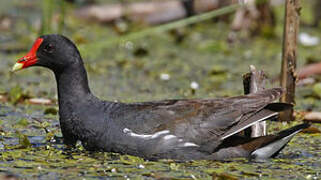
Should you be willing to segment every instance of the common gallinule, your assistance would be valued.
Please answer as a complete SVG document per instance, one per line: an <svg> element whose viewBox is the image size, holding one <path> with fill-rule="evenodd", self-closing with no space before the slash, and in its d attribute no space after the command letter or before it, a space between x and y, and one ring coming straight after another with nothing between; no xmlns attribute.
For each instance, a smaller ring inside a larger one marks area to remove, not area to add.
<svg viewBox="0 0 321 180"><path fill-rule="evenodd" d="M208 159L219 160L236 157L268 158L276 155L290 140L297 133L310 125L302 124L273 135L251 138L237 135L241 131L257 122L277 116L279 111L286 109L289 105L278 103L272 103L282 95L281 88L275 88L248 95L227 98L205 99L191 99L169 100L135 103L125 103L105 101L99 99L92 94L89 87L86 71L80 54L73 42L61 35L44 35L37 39L28 54L20 59L13 67L13 71L33 66L41 66L49 68L54 72L58 88L58 93L60 124L65 144L74 145L79 139L87 150L115 152L139 156L148 159L156 159L165 158L185 160L200 159Z"/></svg>

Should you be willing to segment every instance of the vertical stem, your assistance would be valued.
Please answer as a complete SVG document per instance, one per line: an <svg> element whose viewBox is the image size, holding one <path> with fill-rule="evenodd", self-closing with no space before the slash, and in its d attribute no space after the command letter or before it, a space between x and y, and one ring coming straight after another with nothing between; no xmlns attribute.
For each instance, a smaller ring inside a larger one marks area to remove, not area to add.
<svg viewBox="0 0 321 180"><path fill-rule="evenodd" d="M296 76L295 71L296 67L297 49L296 51L297 41L297 36L299 28L299 21L300 9L299 0L286 0L285 5L286 3L285 10L285 19L283 39L283 52L282 56L281 79L281 87L285 89L286 91L280 99L280 101L288 103L295 104L295 86ZM293 109L280 113L280 121L290 121L294 120L293 113Z"/></svg>
<svg viewBox="0 0 321 180"><path fill-rule="evenodd" d="M255 93L263 90L264 88L265 81L266 77L263 71L259 70L255 70L257 69L252 65L250 65L250 72L246 74L243 76L244 94ZM244 133L245 136L250 137L258 137L267 135L267 126L265 121L261 122L259 122L251 126L251 128L247 128Z"/></svg>
<svg viewBox="0 0 321 180"><path fill-rule="evenodd" d="M314 17L314 21L313 25L316 27L318 27L319 23L320 25L321 19L321 1L319 0L315 0L314 5L314 10L313 8L314 14L313 12Z"/></svg>
<svg viewBox="0 0 321 180"><path fill-rule="evenodd" d="M58 26L58 33L61 34L63 33L65 22L65 7L66 3L65 5L64 0L59 0L59 8L60 12Z"/></svg>
<svg viewBox="0 0 321 180"><path fill-rule="evenodd" d="M43 0L42 3L42 23L41 30L40 34L46 34L51 33L51 24L53 9L53 1L51 0Z"/></svg>

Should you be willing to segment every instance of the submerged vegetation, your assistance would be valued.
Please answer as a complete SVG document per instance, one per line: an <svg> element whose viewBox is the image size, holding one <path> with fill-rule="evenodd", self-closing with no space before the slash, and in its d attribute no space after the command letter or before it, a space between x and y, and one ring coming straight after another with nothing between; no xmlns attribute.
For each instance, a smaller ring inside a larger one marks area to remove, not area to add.
<svg viewBox="0 0 321 180"><path fill-rule="evenodd" d="M9 174L22 178L32 179L37 178L47 179L80 177L91 179L108 177L137 179L141 178L160 179L164 178L175 179L269 179L273 178L300 179L319 179L321 175L321 137L317 130L313 134L302 133L295 137L276 159L272 159L262 162L254 162L244 159L223 162L203 161L177 162L170 160L163 160L156 162L147 161L136 157L111 153L99 153L87 152L80 145L72 151L65 150L61 140L61 134L57 115L56 88L53 76L49 71L42 68L29 69L15 74L9 72L16 59L24 55L40 32L60 32L71 38L79 46L89 74L90 84L94 93L103 99L131 102L176 98L205 98L238 95L243 93L242 74L248 71L248 65L253 64L267 73L270 79L276 79L280 71L282 39L283 6L275 7L274 11L277 18L277 24L274 35L269 34L249 38L246 33L239 33L236 41L232 43L227 42L230 26L227 22L208 20L167 32L148 34L132 40L109 42L121 36L112 26L83 20L73 16L73 9L77 7L68 3L51 6L50 1L1 1L0 13L0 62L0 171L3 177ZM321 111L321 99L320 77L315 84L298 87L295 109L299 115L301 111ZM321 60L321 45L305 47L299 44L298 68L309 62ZM303 2L302 19L306 24L312 22L311 5ZM127 34L149 28L141 24L127 23ZM275 132L297 123L283 124L274 122L269 125L270 132ZM303 26L299 30L320 37L320 29ZM43 98L51 100L45 105L37 105L30 98ZM279 87L279 82L271 81L266 87ZM9 23L7 30L2 21L7 18ZM298 114L297 121L303 120ZM313 125L320 130L320 125ZM46 25L40 22L46 21Z"/></svg>

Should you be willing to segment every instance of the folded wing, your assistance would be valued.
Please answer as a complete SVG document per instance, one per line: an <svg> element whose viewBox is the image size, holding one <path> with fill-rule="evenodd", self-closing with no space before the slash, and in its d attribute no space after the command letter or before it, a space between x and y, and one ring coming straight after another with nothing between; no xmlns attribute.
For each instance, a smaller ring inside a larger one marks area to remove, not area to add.
<svg viewBox="0 0 321 180"><path fill-rule="evenodd" d="M194 143L200 146L215 141L219 141L231 136L259 121L265 120L277 115L277 111L284 109L285 104L278 103L272 104L274 100L278 99L282 93L282 88L274 88L247 95L228 98L183 100L170 100L129 104L125 113L121 118L127 122L126 127L139 134L154 134L163 131L169 131L171 135L188 142Z"/></svg>

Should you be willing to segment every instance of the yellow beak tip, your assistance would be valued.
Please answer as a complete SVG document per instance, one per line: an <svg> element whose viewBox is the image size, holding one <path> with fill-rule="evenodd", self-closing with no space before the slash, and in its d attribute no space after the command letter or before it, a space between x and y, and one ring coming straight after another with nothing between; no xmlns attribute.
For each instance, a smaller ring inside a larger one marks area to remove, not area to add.
<svg viewBox="0 0 321 180"><path fill-rule="evenodd" d="M14 66L12 68L11 72L15 72L22 69L23 65L24 64L19 63L18 63L14 64Z"/></svg>

